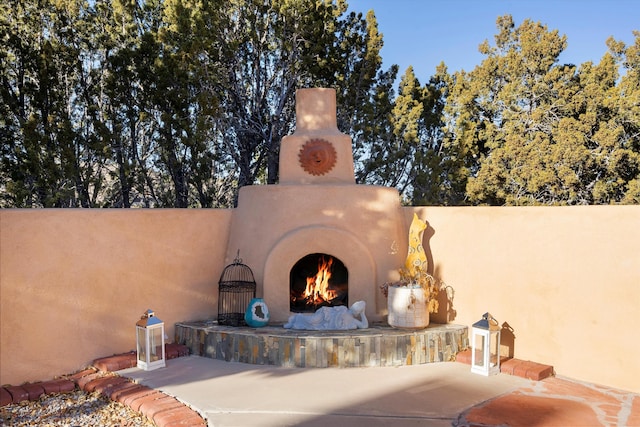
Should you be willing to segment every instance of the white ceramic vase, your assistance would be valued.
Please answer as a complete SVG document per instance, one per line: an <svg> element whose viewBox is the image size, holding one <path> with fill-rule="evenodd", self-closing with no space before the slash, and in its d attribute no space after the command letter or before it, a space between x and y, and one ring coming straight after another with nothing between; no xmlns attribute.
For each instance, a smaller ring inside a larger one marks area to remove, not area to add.
<svg viewBox="0 0 640 427"><path fill-rule="evenodd" d="M389 286L388 291L388 322L390 326L400 328L410 328L415 329L428 327L429 323L428 296L424 289L420 287Z"/></svg>

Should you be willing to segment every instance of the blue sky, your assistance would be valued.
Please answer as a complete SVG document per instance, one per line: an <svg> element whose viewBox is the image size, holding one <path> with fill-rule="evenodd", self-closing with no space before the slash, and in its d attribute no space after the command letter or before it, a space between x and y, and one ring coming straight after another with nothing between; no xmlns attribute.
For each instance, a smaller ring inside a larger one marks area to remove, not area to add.
<svg viewBox="0 0 640 427"><path fill-rule="evenodd" d="M556 29L567 36L568 46L560 57L560 62L579 64L589 61L597 63L607 50L605 42L609 35L630 45L634 42L633 30L640 30L640 0L348 0L350 10L366 13L370 8L375 11L380 31L383 35L384 44L382 55L385 70L394 63L399 65L399 77L412 64L416 75L422 84L426 83L440 62L444 61L450 73L463 69L469 72L484 59L478 51L478 45L487 39L493 45L496 32L496 17L511 14L517 27L527 18L546 25L549 30Z"/></svg>

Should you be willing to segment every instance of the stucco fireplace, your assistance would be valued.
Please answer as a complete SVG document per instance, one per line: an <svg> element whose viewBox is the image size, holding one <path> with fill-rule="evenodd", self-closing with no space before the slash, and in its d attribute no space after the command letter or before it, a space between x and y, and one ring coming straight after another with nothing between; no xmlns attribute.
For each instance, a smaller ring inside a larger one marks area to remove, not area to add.
<svg viewBox="0 0 640 427"><path fill-rule="evenodd" d="M263 297L270 311L272 322L284 322L295 311L307 311L292 303L292 276L300 262L317 263L320 256L332 257L334 279L332 292L346 305L362 299L367 303L366 315L371 321L381 320L386 313L386 302L378 287L386 281L397 279L397 268L403 264L406 250L406 227L397 190L391 188L355 184L351 138L338 131L336 121L336 99L334 89L299 89L296 94L296 131L283 139L280 151L280 182L276 185L247 186L240 189L238 203L233 215L227 251L227 262L232 261L239 250L245 263L252 268L257 284L257 295Z"/></svg>
<svg viewBox="0 0 640 427"><path fill-rule="evenodd" d="M191 353L220 360L291 367L340 367L397 366L449 360L468 345L466 326L444 325L439 327L434 325L418 331L391 328L385 323L386 301L380 289L382 283L398 279L398 270L406 259L408 230L397 190L390 188L355 184L351 139L337 130L335 92L330 89L302 89L296 93L296 131L282 140L280 155L280 183L276 185L247 186L240 189L238 206L233 212L226 255L228 264L240 253L244 262L254 273L257 297L263 297L271 315L269 325L257 330L220 325L214 321L197 321L176 324L176 342L187 345ZM356 331L323 331L288 329L282 327L292 313L312 311L326 303L350 305L361 300L365 301L369 328ZM316 298L317 291L311 291L311 300L298 303L308 282L321 283L326 279L328 297Z"/></svg>

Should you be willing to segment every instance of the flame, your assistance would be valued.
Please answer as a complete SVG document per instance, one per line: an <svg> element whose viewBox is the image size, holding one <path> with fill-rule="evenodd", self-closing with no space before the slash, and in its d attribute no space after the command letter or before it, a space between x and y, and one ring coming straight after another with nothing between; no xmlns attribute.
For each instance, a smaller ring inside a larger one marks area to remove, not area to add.
<svg viewBox="0 0 640 427"><path fill-rule="evenodd" d="M323 255L318 262L318 271L313 277L307 277L307 285L303 297L309 301L315 303L319 303L325 301L329 301L333 299L337 296L337 291L328 289L329 285L329 280L332 275L331 270L333 263L333 258L331 257L326 261Z"/></svg>

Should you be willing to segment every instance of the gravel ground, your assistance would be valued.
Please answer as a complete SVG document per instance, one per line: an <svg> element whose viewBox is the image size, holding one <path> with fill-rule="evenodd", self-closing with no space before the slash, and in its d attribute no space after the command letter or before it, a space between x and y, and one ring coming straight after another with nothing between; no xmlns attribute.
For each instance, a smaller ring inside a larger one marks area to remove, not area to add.
<svg viewBox="0 0 640 427"><path fill-rule="evenodd" d="M26 401L0 407L0 426L22 427L27 426L75 427L86 426L96 427L100 426L109 427L155 427L155 424L143 415L120 403L112 401L98 392L88 393L78 390L74 392L44 395L37 401Z"/></svg>

